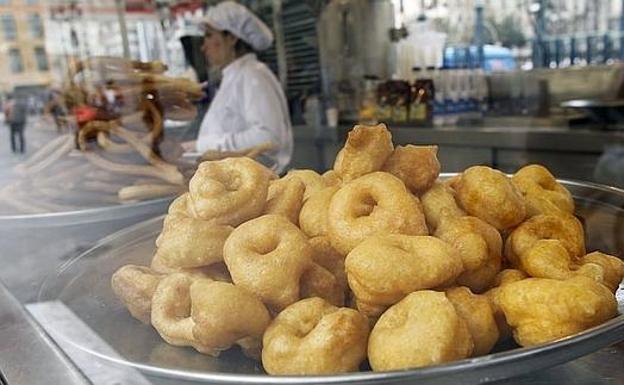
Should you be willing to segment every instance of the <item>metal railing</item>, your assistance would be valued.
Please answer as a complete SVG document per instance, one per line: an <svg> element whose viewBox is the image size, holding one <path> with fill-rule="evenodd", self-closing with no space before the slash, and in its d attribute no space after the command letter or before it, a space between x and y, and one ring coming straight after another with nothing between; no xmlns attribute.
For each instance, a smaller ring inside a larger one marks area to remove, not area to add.
<svg viewBox="0 0 624 385"><path fill-rule="evenodd" d="M601 33L583 33L568 35L549 36L542 39L535 39L531 41L532 47L534 67L549 68L554 68L567 67L576 65L607 64L616 60L624 60L624 32L618 31L612 31Z"/></svg>

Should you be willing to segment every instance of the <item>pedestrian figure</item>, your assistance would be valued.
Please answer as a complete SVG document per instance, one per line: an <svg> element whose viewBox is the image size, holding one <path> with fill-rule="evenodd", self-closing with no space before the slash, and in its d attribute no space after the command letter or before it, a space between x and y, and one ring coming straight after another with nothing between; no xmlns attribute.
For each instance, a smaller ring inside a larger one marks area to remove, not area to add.
<svg viewBox="0 0 624 385"><path fill-rule="evenodd" d="M54 90L51 94L48 102L44 108L44 114L50 114L54 121L58 133L62 133L66 130L67 126L66 118L67 112L62 96L59 91Z"/></svg>
<svg viewBox="0 0 624 385"><path fill-rule="evenodd" d="M13 153L17 153L18 151L16 140L19 141L19 152L24 154L25 150L24 128L25 128L27 117L27 106L26 101L22 98L9 96L4 108L5 120L10 129L11 135L11 148Z"/></svg>

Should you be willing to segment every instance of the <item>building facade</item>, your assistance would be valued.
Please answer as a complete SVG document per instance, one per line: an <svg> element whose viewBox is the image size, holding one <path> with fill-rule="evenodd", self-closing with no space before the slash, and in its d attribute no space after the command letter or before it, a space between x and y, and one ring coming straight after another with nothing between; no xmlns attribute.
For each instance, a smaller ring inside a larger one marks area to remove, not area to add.
<svg viewBox="0 0 624 385"><path fill-rule="evenodd" d="M11 92L17 87L44 87L50 83L50 67L45 46L45 30L44 26L45 6L42 0L0 0L0 58L0 92Z"/></svg>
<svg viewBox="0 0 624 385"><path fill-rule="evenodd" d="M49 33L46 38L46 45L51 63L53 84L60 84L66 75L68 67L73 61L92 56L106 56L127 57L131 59L144 61L157 60L168 62L168 54L162 26L154 4L150 1L125 1L125 8L119 8L119 3L114 0L82 0L78 1L58 0L48 0L46 27Z"/></svg>
<svg viewBox="0 0 624 385"><path fill-rule="evenodd" d="M433 20L437 27L448 34L448 41L453 44L467 43L472 40L475 28L475 9L478 3L484 6L484 13L485 29L495 42L497 39L497 25L503 22L505 18L511 17L514 23L527 39L535 37L535 23L539 4L544 7L545 31L546 35L562 35L592 33L600 33L619 30L622 11L622 0L429 0L417 1L404 1L404 7L407 19L414 17L424 12L428 19ZM395 7L400 3L396 0Z"/></svg>

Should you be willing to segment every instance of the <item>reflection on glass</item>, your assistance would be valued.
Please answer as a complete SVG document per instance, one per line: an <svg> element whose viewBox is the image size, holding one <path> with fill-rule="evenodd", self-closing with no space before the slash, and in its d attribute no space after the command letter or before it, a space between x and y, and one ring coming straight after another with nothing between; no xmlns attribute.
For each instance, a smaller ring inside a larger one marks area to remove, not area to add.
<svg viewBox="0 0 624 385"><path fill-rule="evenodd" d="M39 71L47 71L49 68L48 62L45 50L43 47L36 47L34 51L35 55L35 59L37 64L37 67Z"/></svg>
<svg viewBox="0 0 624 385"><path fill-rule="evenodd" d="M44 34L43 27L40 15L37 13L32 13L28 15L28 23L30 31L32 37L39 38L43 37Z"/></svg>
<svg viewBox="0 0 624 385"><path fill-rule="evenodd" d="M22 58L21 54L19 49L15 48L11 48L9 51L9 65L12 73L19 73L23 71L24 69Z"/></svg>
<svg viewBox="0 0 624 385"><path fill-rule="evenodd" d="M11 14L4 14L0 16L0 21L4 38L6 40L12 41L17 39L17 28L14 16Z"/></svg>

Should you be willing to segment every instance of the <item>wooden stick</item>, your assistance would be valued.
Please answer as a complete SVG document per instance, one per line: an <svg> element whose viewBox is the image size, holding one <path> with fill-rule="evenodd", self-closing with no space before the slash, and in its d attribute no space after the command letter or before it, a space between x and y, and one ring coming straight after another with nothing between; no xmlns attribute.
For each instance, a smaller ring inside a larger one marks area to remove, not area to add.
<svg viewBox="0 0 624 385"><path fill-rule="evenodd" d="M101 131L97 135L97 142L100 147L107 151L111 153L120 154L127 154L133 151L131 146L127 144L114 142L109 137L106 133Z"/></svg>
<svg viewBox="0 0 624 385"><path fill-rule="evenodd" d="M112 184L108 182L92 181L83 181L80 185L81 188L87 191L92 192L96 192L112 194L117 194L119 190L122 186L118 184L119 185Z"/></svg>
<svg viewBox="0 0 624 385"><path fill-rule="evenodd" d="M93 164L109 171L123 174L153 177L169 182L173 184L182 185L184 182L184 178L182 175L177 169L173 172L166 172L161 168L155 167L150 165L146 166L126 164L119 164L108 160L92 152L85 152L84 155L87 160Z"/></svg>
<svg viewBox="0 0 624 385"><path fill-rule="evenodd" d="M73 136L69 135L70 136L64 136L64 141L50 154L45 158L38 163L32 165L32 166L19 170L27 174L32 174L37 173L42 171L51 165L62 157L70 152L74 147L74 143Z"/></svg>
<svg viewBox="0 0 624 385"><path fill-rule="evenodd" d="M38 150L36 153L23 162L15 166L14 171L22 172L48 157L52 153L68 139L72 135L67 134L58 137L49 142Z"/></svg>
<svg viewBox="0 0 624 385"><path fill-rule="evenodd" d="M271 150L275 147L271 142L267 142L246 149L234 151L229 151L209 150L203 153L200 159L200 163L205 161L209 161L220 160L231 157L247 157L254 158L263 153Z"/></svg>
<svg viewBox="0 0 624 385"><path fill-rule="evenodd" d="M155 167L161 170L163 174L160 178L174 184L184 184L184 179L182 175L175 165L166 162L156 155L153 152L150 147L143 142L133 133L121 127L117 126L111 132L125 140L137 150L142 157Z"/></svg>
<svg viewBox="0 0 624 385"><path fill-rule="evenodd" d="M186 190L181 186L176 185L154 184L150 184L148 185L134 185L125 187L119 190L118 196L121 201L128 201L152 199L181 194Z"/></svg>
<svg viewBox="0 0 624 385"><path fill-rule="evenodd" d="M48 212L52 212L65 211L75 209L73 206L68 206L46 202L42 200L37 200L36 203L31 199L24 195L24 191L19 191L20 183L15 183L3 189L0 193L0 200L2 200L16 209L20 212L26 214L36 214Z"/></svg>

